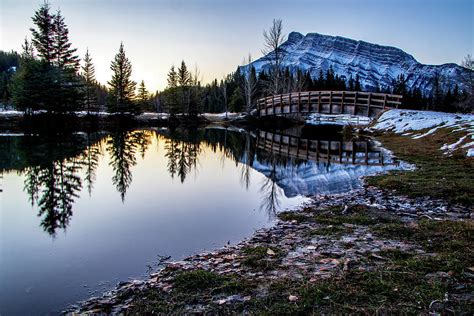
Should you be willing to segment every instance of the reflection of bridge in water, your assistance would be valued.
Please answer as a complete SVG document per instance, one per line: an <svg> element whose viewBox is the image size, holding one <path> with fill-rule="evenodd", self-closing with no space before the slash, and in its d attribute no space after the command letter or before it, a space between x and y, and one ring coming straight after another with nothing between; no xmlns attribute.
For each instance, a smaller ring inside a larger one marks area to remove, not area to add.
<svg viewBox="0 0 474 316"><path fill-rule="evenodd" d="M352 141L324 140L319 140L307 139L286 135L263 131L258 131L256 137L256 144L257 148L274 153L279 155L302 160L311 160L319 162L359 165L384 166L382 165L395 165L399 163L385 157L381 149L376 150L371 148L371 142L362 140Z"/></svg>
<svg viewBox="0 0 474 316"><path fill-rule="evenodd" d="M304 92L297 92L270 96L257 100L258 115L262 117L266 116L275 115L308 114L312 113L329 114L346 114L371 117L376 116L385 109L396 108L401 104L402 96L389 94L368 92L344 91L308 91Z"/></svg>

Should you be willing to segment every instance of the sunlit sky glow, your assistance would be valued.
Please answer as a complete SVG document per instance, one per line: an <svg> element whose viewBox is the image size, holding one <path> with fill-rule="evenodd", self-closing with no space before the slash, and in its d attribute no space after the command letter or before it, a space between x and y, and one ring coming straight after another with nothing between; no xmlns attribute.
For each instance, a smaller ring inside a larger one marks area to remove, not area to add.
<svg viewBox="0 0 474 316"><path fill-rule="evenodd" d="M219 79L236 68L250 52L254 58L260 57L263 44L262 31L269 27L273 18L283 19L285 33L296 31L303 33L313 32L347 37L379 44L398 47L413 55L418 61L429 64L460 63L463 57L474 52L474 0L330 0L322 1L243 0L239 1L218 0L49 0L52 10L60 8L69 27L71 40L82 58L88 46L96 67L96 77L104 84L111 77L110 64L122 40L133 67L133 79L137 81L144 80L151 91L166 87L166 74L172 64L177 65L184 59L189 66L198 65L204 82L208 82L215 78ZM43 0L0 0L0 50L20 50L24 38L30 35L29 29L32 25L31 17Z"/></svg>

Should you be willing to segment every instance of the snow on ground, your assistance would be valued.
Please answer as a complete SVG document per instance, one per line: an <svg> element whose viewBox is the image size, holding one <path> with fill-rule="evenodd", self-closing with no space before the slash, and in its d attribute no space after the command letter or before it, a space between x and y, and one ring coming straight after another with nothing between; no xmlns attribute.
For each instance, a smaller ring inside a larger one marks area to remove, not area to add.
<svg viewBox="0 0 474 316"><path fill-rule="evenodd" d="M227 116L227 119L233 119L242 118L246 116L246 113L240 112L225 112L221 113L203 113L202 116L203 116L210 121L221 121L225 119Z"/></svg>
<svg viewBox="0 0 474 316"><path fill-rule="evenodd" d="M309 115L306 120L306 124L317 125L329 124L344 125L349 125L347 124L356 125L368 125L373 120L368 117L356 116L348 114L340 114L334 115L314 113Z"/></svg>
<svg viewBox="0 0 474 316"><path fill-rule="evenodd" d="M0 112L0 116L3 117L11 117L22 116L23 114L23 112L22 111L10 110L1 110Z"/></svg>
<svg viewBox="0 0 474 316"><path fill-rule="evenodd" d="M453 144L444 144L440 149L448 155L460 148L466 149L468 157L474 156L474 142L472 141L465 143L467 141L474 140L474 114L460 114L439 112L427 111L405 110L398 109L388 111L383 113L376 122L372 129L378 130L391 131L406 136L410 136L415 139L422 138L434 133L441 128L451 128L455 131L464 131L467 133Z"/></svg>

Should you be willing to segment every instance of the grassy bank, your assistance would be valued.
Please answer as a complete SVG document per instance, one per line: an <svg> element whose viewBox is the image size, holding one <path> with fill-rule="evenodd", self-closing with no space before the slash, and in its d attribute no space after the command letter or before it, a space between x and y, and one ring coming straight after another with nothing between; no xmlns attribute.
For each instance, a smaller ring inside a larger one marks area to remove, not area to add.
<svg viewBox="0 0 474 316"><path fill-rule="evenodd" d="M454 132L449 129L440 129L434 134L421 138L416 139L391 133L381 134L376 134L377 139L381 141L383 145L394 153L398 158L416 165L416 170L408 172L402 171L394 171L386 175L371 177L367 179L368 184L381 188L395 190L402 194L414 197L428 197L441 198L454 203L460 203L466 205L474 205L474 157L466 157L464 150L456 150L449 156L439 149L445 144L452 144L462 137L465 132Z"/></svg>

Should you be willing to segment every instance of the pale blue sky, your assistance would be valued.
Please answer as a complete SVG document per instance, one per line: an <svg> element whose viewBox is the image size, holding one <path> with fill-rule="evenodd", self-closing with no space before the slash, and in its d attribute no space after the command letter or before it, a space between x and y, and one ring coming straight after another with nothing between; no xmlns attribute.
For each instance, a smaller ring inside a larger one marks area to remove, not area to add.
<svg viewBox="0 0 474 316"><path fill-rule="evenodd" d="M104 84L111 75L109 66L122 40L133 65L133 76L136 81L144 79L151 90L162 89L166 84L166 73L172 64L179 64L183 58L191 67L197 62L205 83L233 71L249 52L256 59L261 56L262 40L262 31L269 27L273 18L283 18L285 34L295 30L302 33L315 32L331 35L337 35L384 45L396 46L411 54L420 62L430 64L439 64L451 62L460 63L465 55L474 53L474 0L342 0L322 1L244 0L240 1L222 0L129 0L49 0L53 9L60 7L70 29L70 38L82 57L88 46L96 65L97 77ZM31 17L43 0L0 0L0 50L19 50L25 35L29 35L28 29L32 26Z"/></svg>

